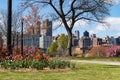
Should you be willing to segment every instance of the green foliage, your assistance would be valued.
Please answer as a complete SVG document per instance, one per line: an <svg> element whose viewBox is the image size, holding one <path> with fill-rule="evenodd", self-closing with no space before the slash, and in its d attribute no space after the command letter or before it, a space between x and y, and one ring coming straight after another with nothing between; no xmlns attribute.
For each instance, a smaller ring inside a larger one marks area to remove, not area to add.
<svg viewBox="0 0 120 80"><path fill-rule="evenodd" d="M22 67L21 62L22 61L16 60L15 61L9 60L5 60L5 61L1 63L1 67L2 67L6 69L18 69Z"/></svg>
<svg viewBox="0 0 120 80"><path fill-rule="evenodd" d="M62 52L63 53L67 47L68 43L68 36L64 35L66 34L60 34L62 35L58 38L57 42L51 42L53 43L49 46L48 51L47 53L51 56L55 56L57 53L57 51L60 56Z"/></svg>
<svg viewBox="0 0 120 80"><path fill-rule="evenodd" d="M49 55L51 56L55 56L55 55L57 52L58 45L57 42L51 42L53 43L49 46L48 51Z"/></svg>
<svg viewBox="0 0 120 80"><path fill-rule="evenodd" d="M32 68L36 68L38 70L43 70L45 66L45 63L41 61L37 60L33 60L32 67Z"/></svg>
<svg viewBox="0 0 120 80"><path fill-rule="evenodd" d="M26 58L21 61L22 68L31 68L31 63L32 65L33 61Z"/></svg>
<svg viewBox="0 0 120 80"><path fill-rule="evenodd" d="M64 34L60 34L62 35L58 38L58 46L63 49L66 49L68 44L68 36Z"/></svg>
<svg viewBox="0 0 120 80"><path fill-rule="evenodd" d="M77 69L76 63L74 62L73 61L70 65L70 68L73 70Z"/></svg>
<svg viewBox="0 0 120 80"><path fill-rule="evenodd" d="M70 68L71 67L71 63L68 61L61 60L55 59L49 60L49 61L37 59L30 60L26 59L22 59L24 60L6 60L0 63L0 66L3 68L8 69L12 69L27 68L34 68L38 70L42 70L47 67L51 69L61 69Z"/></svg>
<svg viewBox="0 0 120 80"><path fill-rule="evenodd" d="M57 71L46 71L48 72L44 71L35 72L33 71L26 72L12 71L0 71L0 80L120 80L120 66L103 65L97 64L80 63L79 63L76 63L78 69L77 70L73 70L59 71L55 72Z"/></svg>
<svg viewBox="0 0 120 80"><path fill-rule="evenodd" d="M60 69L58 68L63 69L67 67L70 68L70 62L69 61L57 60L56 59L54 60L49 61L49 68L52 69Z"/></svg>
<svg viewBox="0 0 120 80"><path fill-rule="evenodd" d="M2 62L1 63L1 67L5 67L3 68L8 69L10 65L11 61L10 60L6 60Z"/></svg>
<svg viewBox="0 0 120 80"><path fill-rule="evenodd" d="M86 59L86 57L90 57L92 56L88 53L87 52L84 56Z"/></svg>

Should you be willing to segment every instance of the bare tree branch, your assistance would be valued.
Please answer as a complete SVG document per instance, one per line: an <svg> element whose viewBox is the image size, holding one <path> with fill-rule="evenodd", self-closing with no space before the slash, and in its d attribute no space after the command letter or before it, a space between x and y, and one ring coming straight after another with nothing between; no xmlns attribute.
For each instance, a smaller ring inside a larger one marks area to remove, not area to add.
<svg viewBox="0 0 120 80"><path fill-rule="evenodd" d="M33 3L31 4L39 3L43 6L49 6L50 9L50 7L52 8L55 15L57 15L56 18L54 17L55 20L58 19L62 20L62 22L68 34L68 52L71 56L72 55L71 52L72 48L71 50L72 44L72 30L76 22L82 19L86 20L91 21L102 23L105 23L100 19L102 19L107 15L109 14L109 9L108 9L110 5L111 4L107 3L107 0L106 1L102 0L26 0L27 3ZM70 24L69 26L69 22L71 22Z"/></svg>

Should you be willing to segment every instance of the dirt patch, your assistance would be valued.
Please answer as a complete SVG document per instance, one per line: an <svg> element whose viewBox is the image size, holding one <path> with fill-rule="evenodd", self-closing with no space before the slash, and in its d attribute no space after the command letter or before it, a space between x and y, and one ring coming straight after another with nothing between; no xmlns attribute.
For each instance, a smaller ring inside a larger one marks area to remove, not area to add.
<svg viewBox="0 0 120 80"><path fill-rule="evenodd" d="M12 71L21 72L37 72L41 71L50 72L56 72L65 71L69 71L71 69L69 68L60 69L56 69L44 68L43 70L39 70L32 68L21 68L16 70L12 70L0 68L0 72Z"/></svg>
<svg viewBox="0 0 120 80"><path fill-rule="evenodd" d="M0 67L0 72L4 72L8 70L1 68Z"/></svg>
<svg viewBox="0 0 120 80"><path fill-rule="evenodd" d="M44 71L48 71L53 72L65 71L69 71L71 69L69 68L57 69L44 68L43 72Z"/></svg>

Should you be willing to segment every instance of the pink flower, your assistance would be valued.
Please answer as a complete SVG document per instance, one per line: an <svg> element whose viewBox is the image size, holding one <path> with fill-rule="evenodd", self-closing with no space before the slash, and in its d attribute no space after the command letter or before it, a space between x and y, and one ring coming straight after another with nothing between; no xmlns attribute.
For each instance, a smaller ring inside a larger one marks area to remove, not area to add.
<svg viewBox="0 0 120 80"><path fill-rule="evenodd" d="M36 59L40 59L41 57L40 53L39 55L38 53L36 56Z"/></svg>

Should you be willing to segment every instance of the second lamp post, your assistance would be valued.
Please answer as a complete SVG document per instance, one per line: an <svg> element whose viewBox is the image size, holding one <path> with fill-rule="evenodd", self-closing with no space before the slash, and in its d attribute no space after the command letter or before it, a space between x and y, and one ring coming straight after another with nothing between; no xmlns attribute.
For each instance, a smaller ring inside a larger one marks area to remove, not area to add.
<svg viewBox="0 0 120 80"><path fill-rule="evenodd" d="M21 27L22 25L21 30L21 53L23 56L23 24L24 18L22 18L21 21Z"/></svg>

